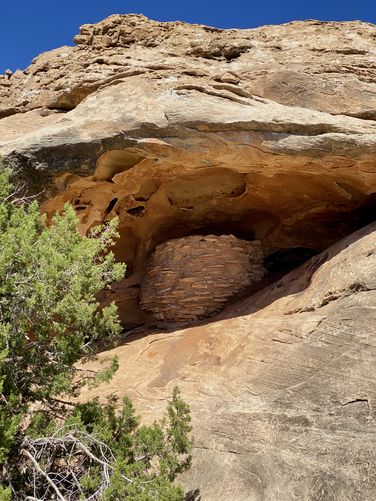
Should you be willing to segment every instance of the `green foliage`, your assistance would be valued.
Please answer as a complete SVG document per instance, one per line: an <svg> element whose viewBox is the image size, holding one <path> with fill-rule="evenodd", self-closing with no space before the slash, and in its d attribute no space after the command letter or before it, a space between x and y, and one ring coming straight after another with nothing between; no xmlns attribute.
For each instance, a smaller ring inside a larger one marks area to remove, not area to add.
<svg viewBox="0 0 376 501"><path fill-rule="evenodd" d="M0 486L0 501L11 501L12 497L11 489L9 488L4 487Z"/></svg>
<svg viewBox="0 0 376 501"><path fill-rule="evenodd" d="M98 374L88 377L75 368L75 363L82 357L93 357L93 342L102 339L114 341L121 331L115 304L100 308L97 298L98 292L124 276L125 266L115 262L113 254L109 250L117 237L115 220L85 236L79 234L74 210L68 205L47 224L36 202L27 203L15 193L10 181L9 170L0 169L0 484L0 501L13 499L11 492L17 493L16 498L60 499L59 495L68 500L100 499L111 500L130 499L145 501L158 499L177 501L184 498L181 488L172 483L177 475L189 467L191 446L189 409L175 388L164 419L149 426L141 426L130 400L125 397L119 410L115 398L102 405L96 400L83 404L70 404L64 401L77 394L83 384L109 381L119 365L115 358Z"/></svg>
<svg viewBox="0 0 376 501"><path fill-rule="evenodd" d="M125 398L120 412L115 413L113 401L104 406L95 401L81 405L76 409L76 416L79 416L81 422L79 426L110 448L114 454L115 459L110 484L104 492L104 499L110 501L122 499L131 499L149 501L157 499L176 501L181 501L184 497L182 489L172 483L178 473L189 467L191 458L190 453L193 444L188 435L191 430L189 408L181 399L179 390L175 388L165 417L160 421L148 426L139 426L139 420L136 416L131 401ZM97 488L100 481L97 465L87 465L86 474L82 483L84 494L88 496ZM181 434L181 429L185 429L183 440L179 440L179 447L176 447L176 436Z"/></svg>
<svg viewBox="0 0 376 501"><path fill-rule="evenodd" d="M64 499L101 499L109 501L118 501L123 499L151 501L160 500L183 501L184 493L180 486L173 483L175 476L190 466L192 442L188 436L191 430L189 408L181 399L179 390L175 388L165 416L159 421L147 426L141 426L132 404L128 398L124 398L120 410L115 399L109 399L106 405L101 405L97 399L76 406L64 422L51 422L43 412L36 413L29 427L20 451L15 452L10 478L14 489L25 498L32 496L38 499L53 499L54 491L42 475L29 463L24 461L23 456L27 452L37 459L40 468L55 480L55 484Z"/></svg>
<svg viewBox="0 0 376 501"><path fill-rule="evenodd" d="M66 205L64 215L56 214L48 228L39 213L37 203L26 206L14 207L9 202L5 210L0 211L0 294L1 346L9 352L7 364L3 364L1 372L5 394L17 393L22 401L40 400L62 393L73 394L75 389L72 377L73 365L85 351L85 339L89 334L92 341L106 336L114 337L121 331L114 304L99 310L96 294L108 284L121 278L124 273L124 265L114 262L113 253L104 253L114 242L116 221L112 222L93 238L80 235L76 229L77 220L72 208Z"/></svg>

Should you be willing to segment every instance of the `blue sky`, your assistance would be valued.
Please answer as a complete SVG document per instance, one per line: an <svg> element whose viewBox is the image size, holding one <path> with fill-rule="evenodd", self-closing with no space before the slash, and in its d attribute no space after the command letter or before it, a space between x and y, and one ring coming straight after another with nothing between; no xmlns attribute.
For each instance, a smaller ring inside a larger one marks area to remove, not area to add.
<svg viewBox="0 0 376 501"><path fill-rule="evenodd" d="M30 64L32 58L44 51L63 45L72 45L72 38L77 33L80 25L86 23L94 23L114 13L142 13L150 17L161 21L180 20L222 27L254 27L266 24L276 24L298 19L349 20L358 19L376 23L376 0L224 0L78 0L0 0L0 74L8 68L13 69L24 68Z"/></svg>

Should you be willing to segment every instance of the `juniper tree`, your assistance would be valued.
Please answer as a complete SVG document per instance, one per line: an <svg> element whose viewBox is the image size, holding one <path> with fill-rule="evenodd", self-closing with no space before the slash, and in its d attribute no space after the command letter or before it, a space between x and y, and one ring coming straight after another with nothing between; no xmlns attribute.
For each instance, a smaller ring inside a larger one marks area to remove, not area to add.
<svg viewBox="0 0 376 501"><path fill-rule="evenodd" d="M111 400L104 406L95 401L85 404L71 404L69 398L78 394L81 387L91 379L102 381L111 377L117 367L116 358L99 374L89 376L77 370L75 364L80 358L95 356L94 345L100 339L115 340L121 330L115 304L100 307L97 300L98 292L124 276L125 266L116 262L110 249L117 237L115 220L95 229L87 237L77 232L77 220L74 210L68 205L47 224L36 202L19 198L10 182L10 171L0 168L0 481L0 501L11 499L65 499L69 500L104 499L109 500L128 499L141 500L161 499L176 501L183 499L182 490L172 483L177 474L189 466L191 445L189 410L176 389L163 420L148 427L140 426L130 401L125 398L119 411L115 400Z"/></svg>

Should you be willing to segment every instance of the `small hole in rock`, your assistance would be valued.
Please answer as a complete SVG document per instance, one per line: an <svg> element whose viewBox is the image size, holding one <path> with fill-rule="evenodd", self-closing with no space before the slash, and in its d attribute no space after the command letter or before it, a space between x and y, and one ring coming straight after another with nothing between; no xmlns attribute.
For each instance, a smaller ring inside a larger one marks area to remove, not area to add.
<svg viewBox="0 0 376 501"><path fill-rule="evenodd" d="M112 199L106 209L105 214L109 214L115 206L118 200L118 198L113 198L115 199Z"/></svg>
<svg viewBox="0 0 376 501"><path fill-rule="evenodd" d="M311 248L299 247L295 247L291 248L281 249L267 256L264 260L264 265L267 270L271 273L276 272L287 272L299 266L318 253L317 251Z"/></svg>
<svg viewBox="0 0 376 501"><path fill-rule="evenodd" d="M127 213L131 215L136 217L140 217L144 214L145 210L145 207L143 206L137 206L132 208L131 208L127 210Z"/></svg>

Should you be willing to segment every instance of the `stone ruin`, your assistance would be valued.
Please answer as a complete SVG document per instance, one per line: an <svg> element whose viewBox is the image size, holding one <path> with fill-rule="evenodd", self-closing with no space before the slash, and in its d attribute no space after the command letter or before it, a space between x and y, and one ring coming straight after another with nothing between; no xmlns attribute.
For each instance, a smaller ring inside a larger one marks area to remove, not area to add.
<svg viewBox="0 0 376 501"><path fill-rule="evenodd" d="M232 235L209 235L205 236L195 235L168 241L159 245L151 256L141 290L141 307L152 315L154 319L166 322L188 322L202 319L220 311L233 296L262 279L265 274L261 241L247 241L239 239Z"/></svg>

